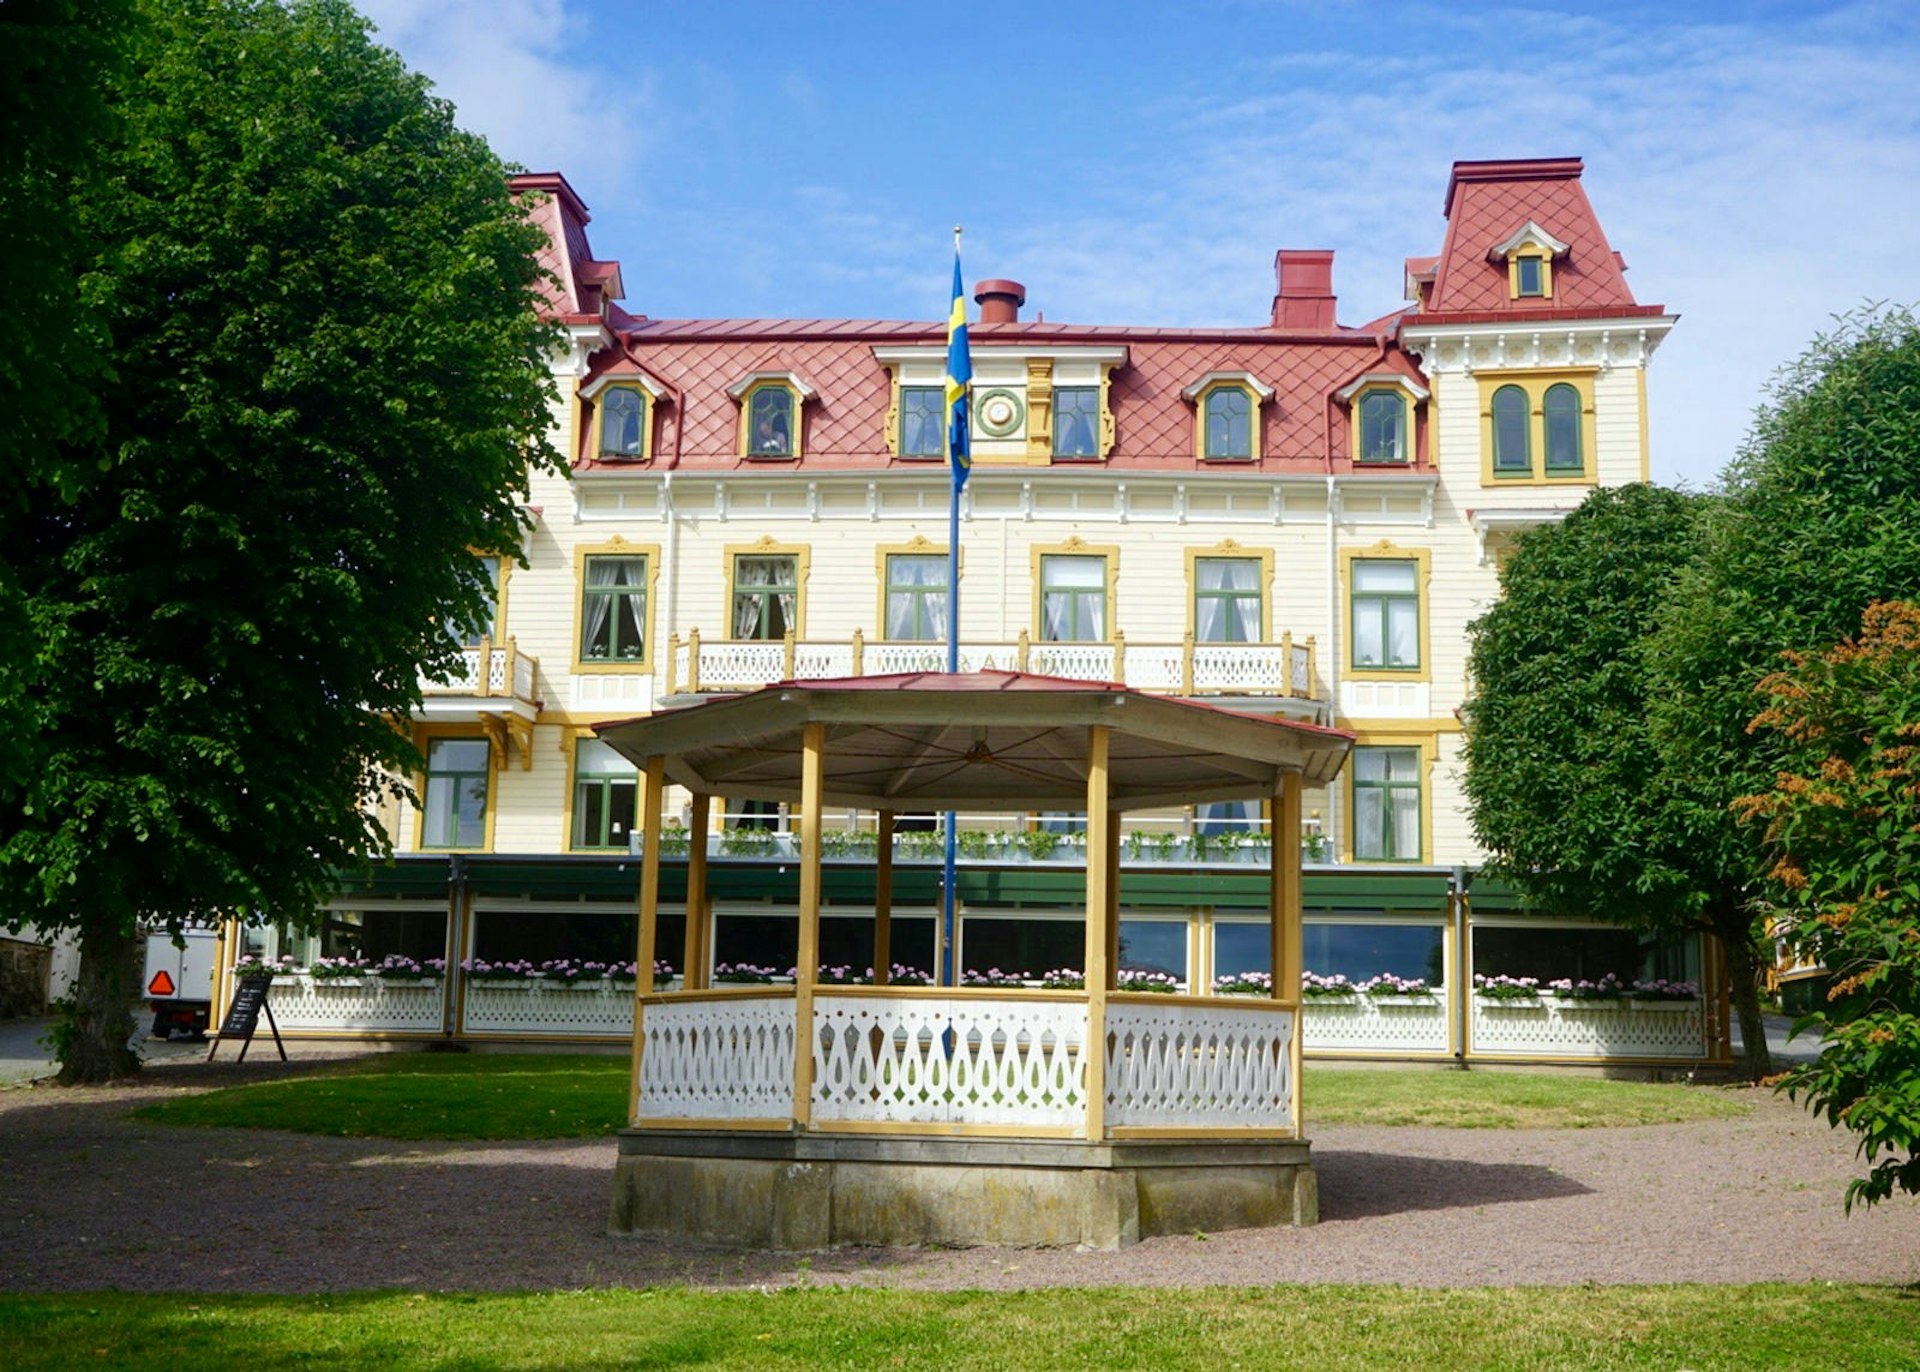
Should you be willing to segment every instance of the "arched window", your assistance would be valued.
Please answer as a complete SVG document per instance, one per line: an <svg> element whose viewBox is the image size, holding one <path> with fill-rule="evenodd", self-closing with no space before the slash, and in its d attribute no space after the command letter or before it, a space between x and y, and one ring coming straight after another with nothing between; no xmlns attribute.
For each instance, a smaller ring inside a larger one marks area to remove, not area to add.
<svg viewBox="0 0 1920 1372"><path fill-rule="evenodd" d="M607 389L600 401L600 430L599 455L602 460L617 461L634 461L645 458L645 432L646 404L644 394L627 386Z"/></svg>
<svg viewBox="0 0 1920 1372"><path fill-rule="evenodd" d="M1363 396L1360 403L1360 435L1358 461L1371 463L1405 463L1408 459L1406 405L1404 397L1394 391L1372 391Z"/></svg>
<svg viewBox="0 0 1920 1372"><path fill-rule="evenodd" d="M1209 460L1250 460L1252 456L1251 427L1252 408L1247 392L1239 386L1223 385L1209 391L1204 401L1205 457Z"/></svg>
<svg viewBox="0 0 1920 1372"><path fill-rule="evenodd" d="M754 457L793 457L794 451L793 395L789 390L779 385L764 385L751 392L748 422L748 455Z"/></svg>
<svg viewBox="0 0 1920 1372"><path fill-rule="evenodd" d="M1581 428L1581 402L1579 393L1574 386L1564 383L1552 385L1545 393L1543 402L1545 465L1548 472L1579 472L1583 467Z"/></svg>
<svg viewBox="0 0 1920 1372"><path fill-rule="evenodd" d="M1496 474L1531 474L1532 467L1528 397L1520 386L1506 385L1493 392L1491 403L1494 454L1493 469Z"/></svg>

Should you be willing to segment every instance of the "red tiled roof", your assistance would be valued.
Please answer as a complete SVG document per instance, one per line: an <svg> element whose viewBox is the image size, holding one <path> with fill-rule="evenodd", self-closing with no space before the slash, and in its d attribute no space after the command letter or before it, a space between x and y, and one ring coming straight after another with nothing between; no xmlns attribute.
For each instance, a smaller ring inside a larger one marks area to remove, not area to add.
<svg viewBox="0 0 1920 1372"><path fill-rule="evenodd" d="M1455 163L1446 198L1447 232L1428 309L1436 315L1483 311L1549 317L1548 310L1571 309L1588 314L1617 311L1636 302L1580 183L1582 161L1574 159ZM1553 262L1553 296L1549 301L1510 300L1506 265L1486 259L1488 251L1531 221L1570 246L1567 253Z"/></svg>

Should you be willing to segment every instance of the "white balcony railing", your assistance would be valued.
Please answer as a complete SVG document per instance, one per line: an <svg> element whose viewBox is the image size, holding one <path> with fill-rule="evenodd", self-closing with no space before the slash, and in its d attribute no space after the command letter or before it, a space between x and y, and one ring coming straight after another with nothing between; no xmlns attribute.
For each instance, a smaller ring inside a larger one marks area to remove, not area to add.
<svg viewBox="0 0 1920 1372"><path fill-rule="evenodd" d="M1295 642L1289 633L1275 642L1255 643L1131 643L1120 633L1108 642L1032 642L1024 632L1011 642L964 642L958 648L960 671L1005 670L1100 682L1116 682L1151 693L1182 695L1247 695L1315 699L1315 640ZM667 656L666 694L746 691L784 680L836 678L946 671L947 648L941 643L866 641L858 631L848 641L703 639L697 628L684 640L673 636Z"/></svg>
<svg viewBox="0 0 1920 1372"><path fill-rule="evenodd" d="M460 667L445 680L426 680L421 683L426 695L452 695L495 698L530 703L534 702L537 659L518 650L514 639L510 637L497 647L485 639L460 651Z"/></svg>

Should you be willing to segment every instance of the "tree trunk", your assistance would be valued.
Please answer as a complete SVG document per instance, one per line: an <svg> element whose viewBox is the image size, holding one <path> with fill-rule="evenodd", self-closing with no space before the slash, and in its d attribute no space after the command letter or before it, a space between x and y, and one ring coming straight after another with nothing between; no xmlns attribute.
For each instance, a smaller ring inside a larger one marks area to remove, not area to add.
<svg viewBox="0 0 1920 1372"><path fill-rule="evenodd" d="M1744 1052L1739 1066L1750 1080L1758 1081L1771 1074L1772 1064L1760 1002L1759 980L1763 965L1760 950L1754 938L1752 921L1741 910L1725 915L1716 914L1711 922L1726 951L1728 968L1731 979L1732 1005L1739 1022Z"/></svg>
<svg viewBox="0 0 1920 1372"><path fill-rule="evenodd" d="M130 1007L139 990L143 942L127 930L83 925L80 932L81 966L61 1024L55 1030L60 1066L57 1080L64 1085L94 1084L130 1075L140 1070L140 1058L128 1046L135 1027Z"/></svg>

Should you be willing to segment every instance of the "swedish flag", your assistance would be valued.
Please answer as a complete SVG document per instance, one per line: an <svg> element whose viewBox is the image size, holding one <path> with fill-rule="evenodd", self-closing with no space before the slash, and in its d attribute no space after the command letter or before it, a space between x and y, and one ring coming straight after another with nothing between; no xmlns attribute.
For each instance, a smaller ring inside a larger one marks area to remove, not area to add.
<svg viewBox="0 0 1920 1372"><path fill-rule="evenodd" d="M949 455L955 493L963 487L970 470L969 399L971 372L966 306L959 255L956 247L949 325L949 339L945 381L945 399L949 413Z"/></svg>

